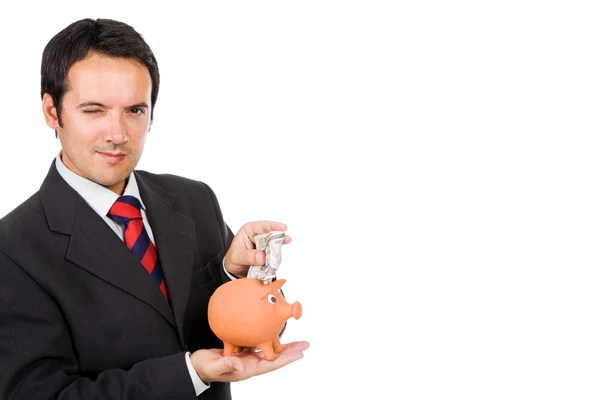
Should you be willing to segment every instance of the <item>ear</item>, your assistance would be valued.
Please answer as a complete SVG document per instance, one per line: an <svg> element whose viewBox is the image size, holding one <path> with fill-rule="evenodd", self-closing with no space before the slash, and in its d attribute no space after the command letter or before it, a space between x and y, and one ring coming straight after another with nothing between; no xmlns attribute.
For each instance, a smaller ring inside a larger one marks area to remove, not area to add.
<svg viewBox="0 0 600 400"><path fill-rule="evenodd" d="M272 286L276 289L280 289L286 281L286 279L279 279L272 283Z"/></svg>
<svg viewBox="0 0 600 400"><path fill-rule="evenodd" d="M52 98L49 93L44 93L42 100L42 107L44 118L46 122L49 127L56 130L59 127L57 111Z"/></svg>
<svg viewBox="0 0 600 400"><path fill-rule="evenodd" d="M263 284L263 287L261 288L260 297L261 300L265 299L267 295L271 292L272 286L268 284Z"/></svg>

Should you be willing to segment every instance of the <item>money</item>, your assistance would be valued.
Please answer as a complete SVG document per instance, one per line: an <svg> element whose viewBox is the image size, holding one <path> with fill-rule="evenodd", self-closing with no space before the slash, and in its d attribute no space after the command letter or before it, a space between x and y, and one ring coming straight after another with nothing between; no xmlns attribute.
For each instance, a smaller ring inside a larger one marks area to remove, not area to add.
<svg viewBox="0 0 600 400"><path fill-rule="evenodd" d="M282 247L285 236L285 231L272 231L272 232L256 235L254 238L256 249L264 251L266 255L266 261L264 265L260 266L250 266L247 277L259 279L266 283L276 277L276 273L281 263Z"/></svg>

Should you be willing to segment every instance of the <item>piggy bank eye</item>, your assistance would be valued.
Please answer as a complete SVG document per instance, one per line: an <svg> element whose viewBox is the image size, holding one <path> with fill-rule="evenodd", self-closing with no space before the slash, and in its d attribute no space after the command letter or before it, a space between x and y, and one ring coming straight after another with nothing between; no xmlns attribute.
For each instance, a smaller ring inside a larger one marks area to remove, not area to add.
<svg viewBox="0 0 600 400"><path fill-rule="evenodd" d="M269 294L268 296L268 300L270 302L268 303L275 304L276 300L276 298L273 294Z"/></svg>

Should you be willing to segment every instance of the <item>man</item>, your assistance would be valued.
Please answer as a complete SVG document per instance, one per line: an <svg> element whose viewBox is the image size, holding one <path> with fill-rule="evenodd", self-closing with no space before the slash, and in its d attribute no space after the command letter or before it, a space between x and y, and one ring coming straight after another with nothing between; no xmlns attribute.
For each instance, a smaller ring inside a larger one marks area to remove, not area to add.
<svg viewBox="0 0 600 400"><path fill-rule="evenodd" d="M222 344L209 329L206 312L209 298L220 284L246 275L250 265L264 265L265 253L255 249L252 240L255 234L288 229L284 224L268 221L246 223L235 236L224 222L215 194L206 184L179 177L134 170L141 156L158 93L159 74L155 56L139 34L130 26L117 21L84 19L71 24L49 41L42 58L42 108L47 125L54 129L62 147L39 191L0 221L0 399L191 399L231 399L229 383L272 371L302 357L308 342L289 343L272 363L247 350L228 357L222 356Z"/></svg>

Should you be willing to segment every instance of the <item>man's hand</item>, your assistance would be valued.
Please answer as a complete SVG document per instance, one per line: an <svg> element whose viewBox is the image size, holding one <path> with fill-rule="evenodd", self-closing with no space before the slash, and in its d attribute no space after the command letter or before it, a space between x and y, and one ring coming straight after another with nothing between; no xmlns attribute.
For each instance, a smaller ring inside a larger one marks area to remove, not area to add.
<svg viewBox="0 0 600 400"><path fill-rule="evenodd" d="M265 360L262 352L255 352L251 349L246 349L240 352L230 356L223 356L223 349L199 350L193 353L190 358L192 364L195 370L202 381L207 384L215 381L226 382L233 382L243 380L269 372L273 371L293 362L303 357L303 351L310 347L307 341L300 341L283 345L283 350L278 355L276 359L272 361Z"/></svg>
<svg viewBox="0 0 600 400"><path fill-rule="evenodd" d="M256 235L273 231L286 231L287 227L285 224L272 221L256 221L244 224L236 234L228 251L225 256L225 267L230 274L237 277L247 277L249 266L256 265L264 265L266 258L264 251L256 250L254 240ZM282 244L287 244L291 242L292 238L286 235Z"/></svg>

